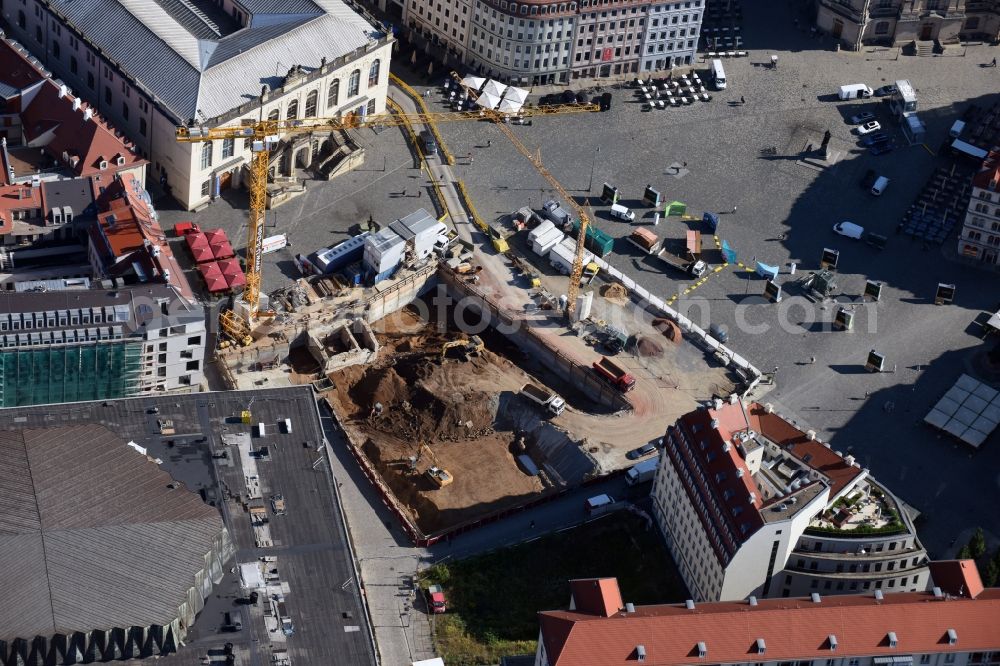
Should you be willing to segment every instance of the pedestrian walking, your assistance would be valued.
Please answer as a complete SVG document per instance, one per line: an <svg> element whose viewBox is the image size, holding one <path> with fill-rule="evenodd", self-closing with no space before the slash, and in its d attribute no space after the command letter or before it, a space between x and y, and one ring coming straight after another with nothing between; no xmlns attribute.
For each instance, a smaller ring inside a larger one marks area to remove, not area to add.
<svg viewBox="0 0 1000 666"><path fill-rule="evenodd" d="M741 104L741 105L745 105L746 101L744 96L741 96L740 100Z"/></svg>
<svg viewBox="0 0 1000 666"><path fill-rule="evenodd" d="M418 198L422 198L423 190L418 190Z"/></svg>
<svg viewBox="0 0 1000 666"><path fill-rule="evenodd" d="M492 142L491 139L488 139L487 143L487 147L491 147L492 146Z"/></svg>
<svg viewBox="0 0 1000 666"><path fill-rule="evenodd" d="M737 207L735 204L731 212L733 214L735 214L737 211Z"/></svg>
<svg viewBox="0 0 1000 666"><path fill-rule="evenodd" d="M996 57L994 57L991 62L991 66L995 68L996 66L997 68L997 61Z"/></svg>

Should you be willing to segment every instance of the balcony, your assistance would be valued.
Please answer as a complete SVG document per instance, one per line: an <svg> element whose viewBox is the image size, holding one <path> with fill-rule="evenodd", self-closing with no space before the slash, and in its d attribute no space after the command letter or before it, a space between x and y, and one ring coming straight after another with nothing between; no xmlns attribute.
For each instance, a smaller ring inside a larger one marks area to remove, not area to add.
<svg viewBox="0 0 1000 666"><path fill-rule="evenodd" d="M901 13L901 8L893 6L886 6L884 7L872 7L869 11L869 16L871 19L890 18L894 18L898 19Z"/></svg>

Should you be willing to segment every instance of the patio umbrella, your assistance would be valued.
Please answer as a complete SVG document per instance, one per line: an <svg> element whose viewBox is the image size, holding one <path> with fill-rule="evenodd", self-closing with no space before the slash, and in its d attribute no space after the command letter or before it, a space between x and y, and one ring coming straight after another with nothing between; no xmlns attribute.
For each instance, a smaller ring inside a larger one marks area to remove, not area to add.
<svg viewBox="0 0 1000 666"><path fill-rule="evenodd" d="M504 101L513 101L523 105L529 94L527 90L509 85L504 95Z"/></svg>
<svg viewBox="0 0 1000 666"><path fill-rule="evenodd" d="M192 255L196 263L201 263L213 260L213 254L206 237L203 233L190 233L185 236L185 240Z"/></svg>
<svg viewBox="0 0 1000 666"><path fill-rule="evenodd" d="M205 282L207 290L211 293L217 293L228 289L228 284L219 267L216 262L210 262L202 264L198 267Z"/></svg>
<svg viewBox="0 0 1000 666"><path fill-rule="evenodd" d="M493 95L498 98L502 97L508 86L497 81L490 79L483 88L483 93Z"/></svg>
<svg viewBox="0 0 1000 666"><path fill-rule="evenodd" d="M228 283L230 289L234 289L242 287L246 285L246 280L245 275L237 259L228 259L217 262L222 275Z"/></svg>
<svg viewBox="0 0 1000 666"><path fill-rule="evenodd" d="M500 104L500 98L492 93L484 92L478 97L478 105L482 108L494 109Z"/></svg>
<svg viewBox="0 0 1000 666"><path fill-rule="evenodd" d="M467 87L478 92L483 86L486 81L484 78L471 75L469 75L463 78L462 83Z"/></svg>
<svg viewBox="0 0 1000 666"><path fill-rule="evenodd" d="M520 110L523 104L515 100L503 99L500 104L497 110L506 113L515 113Z"/></svg>
<svg viewBox="0 0 1000 666"><path fill-rule="evenodd" d="M233 249L225 232L220 229L216 229L205 232L205 236L209 245L212 250L215 259L224 259L234 256Z"/></svg>

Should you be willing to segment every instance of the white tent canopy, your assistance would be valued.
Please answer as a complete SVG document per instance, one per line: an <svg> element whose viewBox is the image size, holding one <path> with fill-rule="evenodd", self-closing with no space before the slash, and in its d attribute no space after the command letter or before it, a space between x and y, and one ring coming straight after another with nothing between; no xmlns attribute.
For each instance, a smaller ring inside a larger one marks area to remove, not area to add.
<svg viewBox="0 0 1000 666"><path fill-rule="evenodd" d="M524 104L511 99L505 98L501 101L497 110L504 113L517 113Z"/></svg>
<svg viewBox="0 0 1000 666"><path fill-rule="evenodd" d="M473 90L478 92L483 86L486 82L485 78L469 75L462 79L462 82L465 86Z"/></svg>
<svg viewBox="0 0 1000 666"><path fill-rule="evenodd" d="M530 92L524 89L512 86L509 86L506 91L504 97L504 101L510 100L523 105Z"/></svg>
<svg viewBox="0 0 1000 666"><path fill-rule="evenodd" d="M502 97L508 86L497 81L490 79L483 88L483 93L488 93L497 97L498 98Z"/></svg>
<svg viewBox="0 0 1000 666"><path fill-rule="evenodd" d="M496 109L500 102L500 97L489 92L483 92L478 98L478 104L481 108Z"/></svg>

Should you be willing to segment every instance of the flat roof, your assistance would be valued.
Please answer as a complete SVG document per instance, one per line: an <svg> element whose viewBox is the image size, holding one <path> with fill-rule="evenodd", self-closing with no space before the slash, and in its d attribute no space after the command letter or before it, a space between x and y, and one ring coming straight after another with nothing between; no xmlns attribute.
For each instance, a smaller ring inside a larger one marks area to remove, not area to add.
<svg viewBox="0 0 1000 666"><path fill-rule="evenodd" d="M196 393L7 409L3 411L4 421L28 429L55 422L67 425L101 422L124 439L129 438L163 461L161 468L222 510L223 518L237 551L237 563L250 562L261 556L275 557L279 575L288 588L285 605L297 630L284 644L264 628L264 606L234 606L238 591L228 574L187 632L187 643L168 659L183 666L200 663L199 657L232 641L242 663L270 664L271 645L288 648L294 663L375 665L375 656L332 472L323 447L325 435L311 386L262 390ZM252 448L268 447L269 460L256 462L264 500L254 501L267 509L274 546L262 549L255 548L248 514L243 509L246 493L238 452L222 444L222 434L252 433ZM219 634L224 612L241 611L244 629L238 633ZM281 517L272 515L269 501L271 494L283 494L288 512ZM176 435L161 436L154 426L157 418L174 419ZM249 407L255 423L266 423L265 436L258 436L256 427L240 423L240 413ZM277 424L286 417L292 420L293 433L284 433ZM225 460L210 457L227 450ZM156 407L158 414L146 413Z"/></svg>

